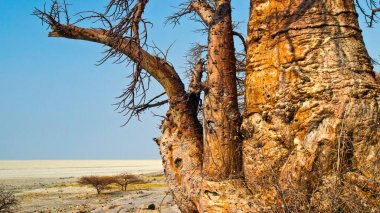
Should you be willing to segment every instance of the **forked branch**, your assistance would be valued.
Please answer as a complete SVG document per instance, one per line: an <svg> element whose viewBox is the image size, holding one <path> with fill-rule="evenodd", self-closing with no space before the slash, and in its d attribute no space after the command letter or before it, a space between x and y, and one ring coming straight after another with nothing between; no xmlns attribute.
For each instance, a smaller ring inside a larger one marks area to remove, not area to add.
<svg viewBox="0 0 380 213"><path fill-rule="evenodd" d="M355 0L355 3L360 12L364 15L364 18L369 27L372 27L374 22L377 22L376 18L376 14L380 11L380 7L378 5L376 1L372 0L367 0L359 2L359 0ZM365 9L366 6L369 10L370 8L370 13L367 12L367 9ZM361 5L364 4L365 6Z"/></svg>
<svg viewBox="0 0 380 213"><path fill-rule="evenodd" d="M109 27L108 29L98 28L83 28L67 23L62 25L60 14L68 14L66 6L62 8L58 3L58 1L54 1L49 11L36 9L33 13L45 23L49 25L52 30L49 34L50 37L59 37L96 42L110 47L106 52L103 62L112 57L117 57L117 61L124 61L120 59L124 56L134 63L135 70L132 75L132 81L121 97L122 101L119 102L122 111L139 108L147 104L145 101L145 95L146 89L143 85L143 79L152 76L162 85L170 99L176 96L180 96L185 94L184 86L179 76L173 67L164 59L149 53L142 48L146 45L147 32L146 27L147 22L141 17L149 0L112 0L108 5L104 14L90 11L88 16L81 16L79 21L87 19L94 19L101 22L105 27ZM135 98L142 95L142 99L135 104ZM143 69L148 73L144 76L141 74ZM140 95L134 94L141 90ZM139 31L142 25L142 32Z"/></svg>
<svg viewBox="0 0 380 213"><path fill-rule="evenodd" d="M195 1L191 2L191 9L197 13L202 20L206 26L209 26L211 23L215 14L215 10L214 9L209 3L204 0L197 0L199 1ZM232 31L233 35L238 37L241 41L244 47L245 52L247 52L247 47L246 42L244 36L240 33L236 31Z"/></svg>
<svg viewBox="0 0 380 213"><path fill-rule="evenodd" d="M134 117L140 118L140 114L149 109L159 107L164 105L168 103L168 99L159 101L158 99L159 99L167 93L164 92L152 98L148 101L146 103L133 106L127 108L128 110L126 114L127 116L128 114L128 120L125 122L128 123L131 118Z"/></svg>
<svg viewBox="0 0 380 213"><path fill-rule="evenodd" d="M372 9L372 14L371 15L369 27L372 27L374 21L374 17L378 11L379 12L380 12L380 8L375 8L377 9Z"/></svg>
<svg viewBox="0 0 380 213"><path fill-rule="evenodd" d="M178 24L180 19L184 16L195 12L199 17L201 22L208 28L210 25L214 17L215 13L215 4L213 1L199 0L192 0L188 2L181 4L182 8L180 11L169 17L168 16L167 22L173 23L174 25ZM238 37L241 41L244 47L245 53L247 50L246 42L244 36L240 33L236 31L233 31L233 35Z"/></svg>
<svg viewBox="0 0 380 213"><path fill-rule="evenodd" d="M204 0L197 0L199 1L194 1L190 3L191 9L196 12L205 24L207 26L209 26L214 16L215 12L215 10Z"/></svg>
<svg viewBox="0 0 380 213"><path fill-rule="evenodd" d="M76 26L56 24L52 26L53 31L49 33L49 37L62 37L66 38L90 41L106 45L113 48L118 51L121 52L135 62L141 61L140 63L141 67L149 73L163 86L169 97L172 97L184 93L184 87L178 75L172 66L162 59L154 56L144 50L134 42L127 38L122 39L109 35L107 30L101 29L97 29L81 28Z"/></svg>

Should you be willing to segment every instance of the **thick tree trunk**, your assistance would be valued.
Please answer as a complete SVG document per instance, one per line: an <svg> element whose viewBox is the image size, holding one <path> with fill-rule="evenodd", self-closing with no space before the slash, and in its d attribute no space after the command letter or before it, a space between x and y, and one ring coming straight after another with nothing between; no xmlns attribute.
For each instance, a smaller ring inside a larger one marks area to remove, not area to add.
<svg viewBox="0 0 380 213"><path fill-rule="evenodd" d="M336 0L310 1L304 0L266 1L251 1L248 46L248 60L246 84L246 107L244 124L245 134L243 153L245 177L251 190L268 203L283 205L289 210L293 209L304 210L310 207L319 211L331 211L368 210L379 204L378 189L363 186L358 180L379 185L380 180L379 105L379 87L375 81L372 66L363 42L357 19L357 14L352 0Z"/></svg>
<svg viewBox="0 0 380 213"><path fill-rule="evenodd" d="M193 102L189 95L185 94L178 94L178 97L172 97L170 100L170 108L167 113L166 117L161 126L162 136L156 140L157 144L159 145L166 177L168 181L169 187L178 205L182 212L196 212L200 209L199 192L201 186L202 150L202 127L197 119L197 113L194 109L199 104Z"/></svg>
<svg viewBox="0 0 380 213"><path fill-rule="evenodd" d="M190 93L186 93L180 77L169 63L144 51L136 42L102 29L82 28L71 25L62 25L50 15L41 11L37 12L44 21L48 22L53 30L49 35L96 42L109 46L126 55L153 76L164 88L169 98L170 107L161 126L162 136L155 141L159 145L169 186L178 205L183 212L362 212L380 212L380 147L379 114L380 88L362 39L353 0L285 0L281 1L251 0L248 40L247 70L244 119L242 125L237 103L236 76L230 0L215 1L215 10L204 0L192 1L191 5L209 28L209 37L203 127L197 118L203 63L198 63L190 88Z"/></svg>
<svg viewBox="0 0 380 213"><path fill-rule="evenodd" d="M243 148L243 164L244 177L230 175L235 171L239 171L239 167L231 163L238 162L240 152L235 139L222 132L236 129L239 136L238 128L229 128L225 119L230 119L226 110L219 114L220 108L228 109L224 102L209 94L220 94L234 106L235 102L228 98L229 92L235 92L231 82L225 82L220 73L212 70L231 70L228 64L219 67L220 61L213 63L220 53L220 48L213 48L225 45L225 40L216 33L210 35L208 66L209 72L207 82L212 85L223 82L222 87L214 87L215 91L208 91L206 98L203 156L199 154L202 148L189 143L176 147L175 151L167 145L161 145L166 171L173 192L183 212L266 212L299 211L326 212L358 211L375 212L379 210L380 177L379 110L379 87L375 81L373 69L362 40L353 1L334 0L316 1L251 1L251 13L249 27L246 90L246 108L242 130L244 135ZM181 143L181 137L173 138L177 133L166 136L166 144ZM178 156L182 159L196 157L195 164L188 163L185 170ZM220 132L214 131L210 134L210 126L215 130L215 124L220 125ZM233 156L235 152L237 158L226 161L223 156ZM197 136L192 142L202 144L201 136ZM169 134L168 129L164 129L164 137ZM170 131L179 132L178 126ZM231 120L234 126L238 120ZM170 118L176 118L170 114ZM191 171L191 175L185 175Z"/></svg>
<svg viewBox="0 0 380 213"><path fill-rule="evenodd" d="M206 87L204 109L204 119L203 130L197 119L197 110L199 94L197 82L201 81L202 63L197 64L190 88L191 94L177 96L178 101L170 103L171 107L162 126L163 136L158 140L169 185L180 208L184 212L220 212L234 210L238 201L237 195L234 199L228 195L232 193L236 194L234 187L238 184L242 186L241 179L235 179L242 177L241 140L239 130L241 121L237 102L235 57L232 30L231 8L229 1L219 1L214 16L210 23ZM245 188L241 186L241 194L248 193Z"/></svg>
<svg viewBox="0 0 380 213"><path fill-rule="evenodd" d="M215 14L209 26L208 52L207 65L207 75L204 108L204 122L203 126L204 130L204 156L203 154L204 177L209 180L222 180L234 178L241 176L242 165L241 160L241 137L239 136L240 120L240 115L238 109L236 79L236 65L235 52L232 31L231 4L229 0L222 0L217 3Z"/></svg>

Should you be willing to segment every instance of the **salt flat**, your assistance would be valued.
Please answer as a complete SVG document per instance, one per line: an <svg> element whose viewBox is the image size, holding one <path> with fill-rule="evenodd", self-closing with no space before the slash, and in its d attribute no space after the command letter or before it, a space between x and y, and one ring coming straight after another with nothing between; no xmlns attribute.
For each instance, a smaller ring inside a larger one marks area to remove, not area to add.
<svg viewBox="0 0 380 213"><path fill-rule="evenodd" d="M10 161L2 160L0 163L0 185L4 185L6 189L14 192L20 203L16 211L21 213L32 212L133 212L141 210L145 212L148 205L154 204L160 210L149 211L154 212L168 213L179 212L179 210L170 194L167 193L168 189L163 173L163 169L161 160L44 160ZM79 176L98 175L115 175L125 172L137 174L146 182L141 184L129 184L127 191L121 191L119 186L112 185L100 195L97 195L95 189L87 186L83 186L77 183Z"/></svg>
<svg viewBox="0 0 380 213"><path fill-rule="evenodd" d="M136 174L144 174L154 172L162 172L163 169L161 160L19 160L0 160L0 179L19 179L32 178L55 178L78 177L88 175L114 175L123 172L128 172Z"/></svg>

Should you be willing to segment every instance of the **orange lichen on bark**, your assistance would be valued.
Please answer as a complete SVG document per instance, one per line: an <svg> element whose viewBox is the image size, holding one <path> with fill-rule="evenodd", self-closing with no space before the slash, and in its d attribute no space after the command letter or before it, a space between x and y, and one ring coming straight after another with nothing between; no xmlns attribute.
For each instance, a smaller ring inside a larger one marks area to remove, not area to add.
<svg viewBox="0 0 380 213"><path fill-rule="evenodd" d="M163 59L150 54L141 47L138 34L138 23L147 1L140 0L133 29L134 40L100 29L83 28L58 23L49 14L38 11L44 22L49 22L53 31L50 36L92 41L106 45L125 55L155 78L164 88L168 97L169 109L161 126L162 137L155 139L159 146L169 187L180 209L184 212L344 212L349 211L375 212L380 208L379 193L380 173L380 118L379 114L380 88L363 42L353 1L343 0L323 0L319 1L297 0L251 0L250 17L248 29L247 69L245 83L245 109L242 122L237 103L236 66L230 0L213 1L213 7L205 0L191 1L183 13L196 12L209 29L206 83L202 84L203 61L196 65L188 93L179 76L173 67ZM197 116L201 90L205 93L202 126Z"/></svg>
<svg viewBox="0 0 380 213"><path fill-rule="evenodd" d="M334 209L334 202L343 202L341 198L333 198L323 193L344 191L346 197L354 191L346 191L348 186L341 176L350 171L356 171L366 179L378 179L380 148L378 137L379 113L377 106L379 102L379 88L375 81L371 63L364 46L357 20L357 16L353 2L340 0L336 1L263 1L253 1L249 26L247 75L246 82L246 108L243 126L247 132L243 147L244 170L250 188L265 197L269 194L284 202L290 202L299 197L295 209L304 210L308 204L320 212ZM376 209L370 197L358 197L353 203L359 206L363 203ZM318 195L318 199L308 198L311 192ZM317 202L324 203L319 207L314 206ZM373 129L364 129L364 125L371 126ZM274 194L272 186L278 186Z"/></svg>

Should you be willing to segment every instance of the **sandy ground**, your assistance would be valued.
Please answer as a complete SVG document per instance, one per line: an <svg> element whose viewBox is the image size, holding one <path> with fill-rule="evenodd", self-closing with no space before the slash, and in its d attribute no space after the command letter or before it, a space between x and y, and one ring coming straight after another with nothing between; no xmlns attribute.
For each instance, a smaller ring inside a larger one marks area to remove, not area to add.
<svg viewBox="0 0 380 213"><path fill-rule="evenodd" d="M160 168L156 166L156 172L146 173L154 169L152 165L148 163L149 170L142 166L132 173L138 174L137 170L143 171L141 177L146 180L146 183L140 184L129 184L127 191L121 191L117 185L111 185L109 189L104 191L98 196L96 190L88 186L82 186L78 184L79 174L84 173L74 169L72 173L65 173L62 178L57 176L62 176L61 172L68 169L67 167L47 168L40 166L37 170L49 171L50 176L46 177L38 177L38 172L31 170L29 176L25 172L21 172L23 175L16 177L9 178L10 174L7 175L4 168L4 163L0 169L0 175L0 184L6 186L7 189L14 191L20 202L17 212L93 212L97 213L106 212L159 212L170 213L180 212L174 202L168 190L165 180ZM126 169L121 165L117 165L110 169L104 164L100 170L98 166L90 171L87 175L109 175L121 173ZM154 210L148 209L148 206L153 207L154 204ZM116 167L123 167L118 170L113 169ZM59 173L54 175L54 170ZM14 170L12 175L17 174Z"/></svg>
<svg viewBox="0 0 380 213"><path fill-rule="evenodd" d="M161 173L156 173L142 176L149 182L142 184L130 184L125 192L120 190L118 186L112 186L97 196L95 189L88 186L81 186L76 182L78 178L52 178L18 179L4 179L0 181L6 188L15 192L17 197L21 201L17 212L97 212L95 213L105 212L179 212L171 196L167 192L167 188L164 177ZM148 210L148 206L152 204L155 206L155 210Z"/></svg>

